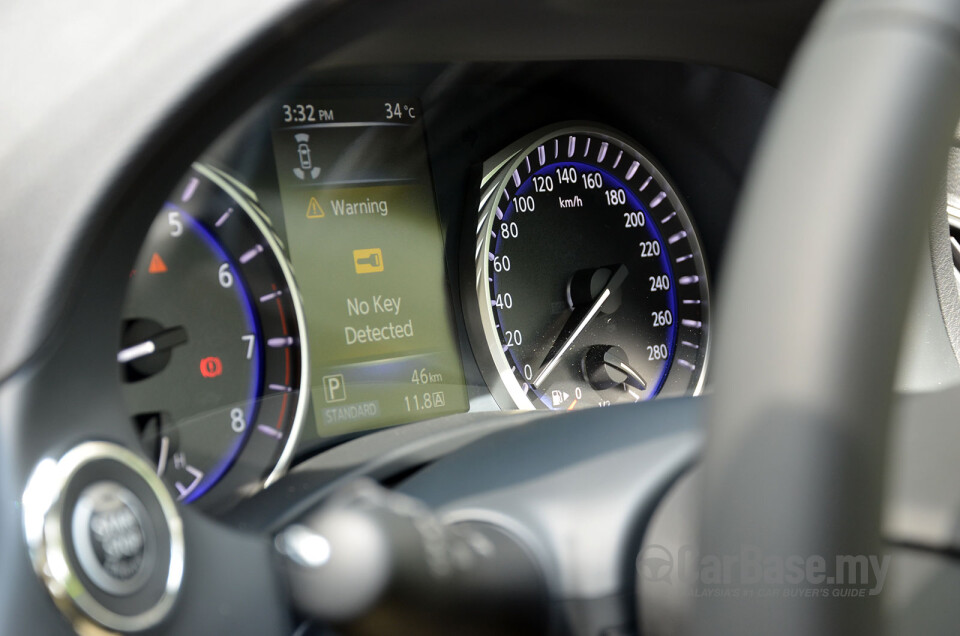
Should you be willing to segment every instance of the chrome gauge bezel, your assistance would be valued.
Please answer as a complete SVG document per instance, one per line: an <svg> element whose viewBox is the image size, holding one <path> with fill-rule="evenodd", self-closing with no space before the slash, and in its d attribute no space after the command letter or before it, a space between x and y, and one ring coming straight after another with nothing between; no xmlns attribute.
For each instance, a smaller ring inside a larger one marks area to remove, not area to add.
<svg viewBox="0 0 960 636"><path fill-rule="evenodd" d="M480 370L498 404L504 409L532 410L536 408L503 353L492 305L488 282L491 273L488 255L491 250L492 231L498 201L512 176L528 155L548 140L567 134L589 134L613 140L631 151L631 156L660 183L670 186L664 189L671 204L686 212L681 221L687 233L697 270L703 273L699 282L702 337L691 395L699 395L704 391L709 361L710 337L710 303L709 274L703 254L699 234L689 218L689 208L664 170L639 143L615 129L594 123L573 121L561 123L538 130L522 138L484 162L480 198L472 245L472 260L464 270L464 288L471 291L465 294L467 325ZM664 385L668 386L677 369L677 355L674 354Z"/></svg>
<svg viewBox="0 0 960 636"><path fill-rule="evenodd" d="M243 184L238 182L229 175L207 164L195 162L193 168L220 188L235 200L263 237L272 256L280 267L297 320L297 334L300 345L300 385L297 390L297 400L289 435L276 463L264 479L250 491L256 491L268 487L286 474L294 455L310 402L310 350L302 301L293 268L284 251L268 217L255 203L256 195Z"/></svg>
<svg viewBox="0 0 960 636"><path fill-rule="evenodd" d="M297 391L297 401L289 435L276 463L266 477L251 490L256 491L268 487L279 479L286 473L293 458L303 425L306 418L310 399L310 375L309 344L302 298L292 267L266 214L255 205L255 194L225 173L209 165L197 162L192 167L232 197L250 219L263 237L271 254L280 267L296 317L300 352L300 385Z"/></svg>

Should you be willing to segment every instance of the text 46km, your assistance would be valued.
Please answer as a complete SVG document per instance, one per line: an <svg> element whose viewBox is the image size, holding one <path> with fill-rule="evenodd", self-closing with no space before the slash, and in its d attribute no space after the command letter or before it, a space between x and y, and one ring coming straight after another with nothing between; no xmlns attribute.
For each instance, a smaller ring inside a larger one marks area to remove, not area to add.
<svg viewBox="0 0 960 636"><path fill-rule="evenodd" d="M429 371L425 368L423 368L414 370L410 381L415 384L437 384L443 382L443 375L440 373Z"/></svg>

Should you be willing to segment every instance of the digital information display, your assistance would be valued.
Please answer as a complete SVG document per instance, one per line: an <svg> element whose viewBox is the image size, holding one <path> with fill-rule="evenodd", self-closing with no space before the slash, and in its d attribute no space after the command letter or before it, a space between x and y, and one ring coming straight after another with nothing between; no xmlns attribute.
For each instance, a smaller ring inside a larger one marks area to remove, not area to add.
<svg viewBox="0 0 960 636"><path fill-rule="evenodd" d="M291 262L301 290L308 332L313 406L318 434L324 437L391 425L467 410L468 402L453 323L443 257L443 247L418 104L415 100L353 99L344 100L298 99L281 104L272 135Z"/></svg>

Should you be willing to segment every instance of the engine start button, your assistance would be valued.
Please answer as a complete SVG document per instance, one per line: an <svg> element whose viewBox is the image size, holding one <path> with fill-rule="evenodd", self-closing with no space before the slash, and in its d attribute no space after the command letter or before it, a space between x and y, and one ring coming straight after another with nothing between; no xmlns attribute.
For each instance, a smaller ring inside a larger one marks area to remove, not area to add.
<svg viewBox="0 0 960 636"><path fill-rule="evenodd" d="M102 481L90 485L81 492L75 505L72 524L72 538L80 566L91 581L106 592L123 596L132 594L142 588L156 565L156 542L150 518L137 497L126 488L112 481Z"/></svg>
<svg viewBox="0 0 960 636"><path fill-rule="evenodd" d="M155 628L169 615L177 598L184 573L184 528L171 494L144 458L120 445L93 440L75 446L58 459L48 458L39 461L24 491L22 501L24 529L34 569L54 601L79 633L141 632Z"/></svg>

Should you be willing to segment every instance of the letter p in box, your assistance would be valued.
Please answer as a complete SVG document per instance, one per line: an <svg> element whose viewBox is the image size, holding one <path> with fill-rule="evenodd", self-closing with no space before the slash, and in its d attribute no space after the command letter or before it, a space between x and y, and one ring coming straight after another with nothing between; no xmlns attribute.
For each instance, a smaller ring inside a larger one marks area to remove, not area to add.
<svg viewBox="0 0 960 636"><path fill-rule="evenodd" d="M353 256L355 267L356 274L374 273L384 271L384 266L382 252L380 248L372 248L368 249L353 250Z"/></svg>
<svg viewBox="0 0 960 636"><path fill-rule="evenodd" d="M325 402L329 403L340 402L346 400L346 393L344 379L342 374L324 376L322 381L323 383Z"/></svg>

